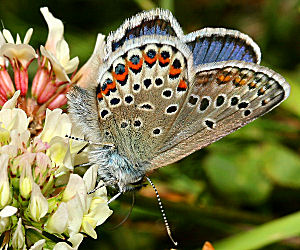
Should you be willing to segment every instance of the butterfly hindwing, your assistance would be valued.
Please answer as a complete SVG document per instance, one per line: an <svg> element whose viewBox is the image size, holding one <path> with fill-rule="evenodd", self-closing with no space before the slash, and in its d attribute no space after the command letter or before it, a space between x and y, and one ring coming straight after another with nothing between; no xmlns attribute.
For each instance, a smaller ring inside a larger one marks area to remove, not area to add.
<svg viewBox="0 0 300 250"><path fill-rule="evenodd" d="M190 92L165 142L165 146L160 149L157 153L158 156L152 160L152 164L158 167L172 163L208 145L243 126L260 116L271 110L287 98L290 88L288 84L280 75L269 69L252 63L241 62L237 61L229 61L215 64L208 64L198 68L197 72L194 77Z"/></svg>
<svg viewBox="0 0 300 250"><path fill-rule="evenodd" d="M188 45L191 50L193 54L193 62L194 66L207 63L234 60L244 61L247 62L260 63L261 54L258 45L247 35L240 32L236 30L230 30L222 28L205 28L200 30L196 31L184 36L182 40Z"/></svg>

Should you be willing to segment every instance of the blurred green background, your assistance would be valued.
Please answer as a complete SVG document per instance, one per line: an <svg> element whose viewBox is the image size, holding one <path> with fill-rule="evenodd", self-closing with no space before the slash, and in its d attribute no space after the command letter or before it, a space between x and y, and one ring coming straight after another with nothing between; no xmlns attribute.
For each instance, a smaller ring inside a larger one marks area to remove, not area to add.
<svg viewBox="0 0 300 250"><path fill-rule="evenodd" d="M218 249L300 249L300 206L300 52L300 3L295 0L247 0L243 1L217 0L166 1L120 0L103 1L91 0L42 0L0 0L0 18L4 27L23 36L29 27L35 28L30 45L36 48L45 43L47 36L47 26L38 8L48 6L53 15L64 21L65 37L70 47L72 57L79 56L82 65L92 53L97 33L108 35L110 31L117 29L123 20L144 9L150 9L158 6L170 9L177 18L186 33L205 27L224 27L239 30L251 36L260 46L262 53L262 64L275 70L284 76L291 85L291 96L279 108L223 139L173 165L160 169L152 174L152 180L159 190L175 238L179 243L178 249L201 249L205 241L210 241ZM166 233L153 189L148 186L136 194L136 203L128 220L120 228L112 229L130 212L131 194L124 195L111 205L114 213L105 224L99 227L97 240L85 239L79 249L171 249L172 245Z"/></svg>

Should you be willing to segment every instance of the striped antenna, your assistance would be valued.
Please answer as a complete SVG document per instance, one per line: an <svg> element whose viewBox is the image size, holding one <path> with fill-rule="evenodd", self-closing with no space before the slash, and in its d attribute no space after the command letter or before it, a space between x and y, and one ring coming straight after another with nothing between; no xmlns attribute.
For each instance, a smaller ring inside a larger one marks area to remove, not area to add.
<svg viewBox="0 0 300 250"><path fill-rule="evenodd" d="M146 176L146 178L153 188L156 194L156 195L158 202L159 207L162 214L163 219L165 224L166 229L169 237L175 246L177 246L178 243L174 241L174 239L172 237L171 232L166 216L165 212L163 208L162 201L161 203L160 197L156 188L150 179Z"/></svg>
<svg viewBox="0 0 300 250"><path fill-rule="evenodd" d="M98 186L93 189L87 193L88 195L93 193L97 191L99 189L105 186L105 184L102 184Z"/></svg>
<svg viewBox="0 0 300 250"><path fill-rule="evenodd" d="M75 137L67 135L65 135L65 137L70 139L79 141L86 142L89 144L94 145L104 146L108 146L114 148L114 145L110 143L99 143L91 142L91 141L80 138Z"/></svg>

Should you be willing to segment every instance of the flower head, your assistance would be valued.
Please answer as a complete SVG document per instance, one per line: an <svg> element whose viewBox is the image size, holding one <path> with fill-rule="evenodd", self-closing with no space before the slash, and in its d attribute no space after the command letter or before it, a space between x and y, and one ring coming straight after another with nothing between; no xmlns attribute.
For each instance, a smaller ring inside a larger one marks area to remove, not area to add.
<svg viewBox="0 0 300 250"><path fill-rule="evenodd" d="M73 173L73 163L76 157L81 157L77 153L86 144L81 142L72 143L64 136L72 131L71 123L67 114L62 113L62 110L56 109L52 111L47 110L45 125L41 134L30 139L32 135L28 129L29 120L25 112L15 107L20 91L17 91L13 97L5 103L0 112L0 124L2 133L5 138L1 140L0 149L0 210L0 233L6 235L4 245L10 246L16 249L22 249L26 246L32 245L32 249L50 248L50 244L55 245L54 249L77 249L83 238L83 232L95 238L97 237L94 228L104 222L112 212L108 207L105 187L90 196L86 194L96 183L96 168L90 168L83 177ZM41 234L43 230L58 237L54 241ZM72 245L71 247L67 242L68 240Z"/></svg>

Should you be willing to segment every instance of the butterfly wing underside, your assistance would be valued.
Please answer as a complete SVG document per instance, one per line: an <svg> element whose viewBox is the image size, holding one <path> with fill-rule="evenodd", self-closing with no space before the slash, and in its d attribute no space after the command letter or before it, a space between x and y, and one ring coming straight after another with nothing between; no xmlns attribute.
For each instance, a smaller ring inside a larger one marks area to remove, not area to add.
<svg viewBox="0 0 300 250"><path fill-rule="evenodd" d="M175 122L163 147L159 151L156 157L151 161L154 166L159 167L172 163L208 145L230 133L242 127L258 117L273 109L288 97L290 88L285 79L275 72L265 67L260 66L256 64L237 61L230 61L203 65L198 67L193 80L193 84L185 102Z"/></svg>

